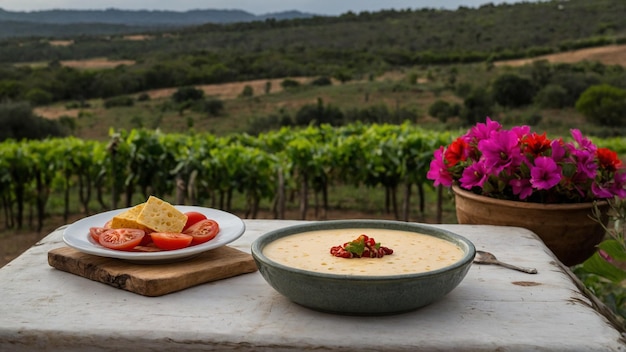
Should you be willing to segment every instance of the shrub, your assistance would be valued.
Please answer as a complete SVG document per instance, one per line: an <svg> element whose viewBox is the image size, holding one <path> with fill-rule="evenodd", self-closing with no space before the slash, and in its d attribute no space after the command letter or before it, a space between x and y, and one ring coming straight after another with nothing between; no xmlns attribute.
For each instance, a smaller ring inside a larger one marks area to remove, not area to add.
<svg viewBox="0 0 626 352"><path fill-rule="evenodd" d="M253 87L249 85L245 85L240 95L242 97L251 97L254 95L254 91Z"/></svg>
<svg viewBox="0 0 626 352"><path fill-rule="evenodd" d="M172 96L172 100L177 103L181 103L191 101L195 101L200 100L204 98L204 91L203 91L194 87L188 86L186 87L182 87L178 88Z"/></svg>
<svg viewBox="0 0 626 352"><path fill-rule="evenodd" d="M567 103L567 90L561 86L556 84L548 84L538 92L534 99L535 104L543 108L555 108L559 109L565 107Z"/></svg>
<svg viewBox="0 0 626 352"><path fill-rule="evenodd" d="M53 95L45 90L38 88L33 88L26 93L25 97L32 105L36 106L43 105L47 105L53 101Z"/></svg>
<svg viewBox="0 0 626 352"><path fill-rule="evenodd" d="M119 96L115 97L109 98L104 101L104 107L108 109L114 107L129 107L134 105L134 101L132 97L128 96Z"/></svg>
<svg viewBox="0 0 626 352"><path fill-rule="evenodd" d="M219 116L223 112L224 108L224 104L222 100L215 98L208 98L198 102L192 106L193 110L197 112L206 113L213 116Z"/></svg>
<svg viewBox="0 0 626 352"><path fill-rule="evenodd" d="M345 113L345 119L346 123L351 123L359 121L365 123L389 123L391 119L391 113L388 108L387 104L380 104L358 109L354 109L350 110Z"/></svg>
<svg viewBox="0 0 626 352"><path fill-rule="evenodd" d="M439 99L432 104L429 108L428 112L431 116L436 118L445 123L448 118L453 117L459 114L460 107L456 104L452 104L446 101Z"/></svg>
<svg viewBox="0 0 626 352"><path fill-rule="evenodd" d="M552 77L550 83L559 85L565 89L567 93L565 100L565 106L573 107L580 96L586 89L594 85L602 84L600 78L595 74L589 74L582 72L560 72Z"/></svg>
<svg viewBox="0 0 626 352"><path fill-rule="evenodd" d="M518 107L527 105L532 102L534 95L534 88L531 80L519 76L514 74L503 74L494 81L492 89L494 101L500 105L506 107Z"/></svg>
<svg viewBox="0 0 626 352"><path fill-rule="evenodd" d="M327 86L332 85L332 82L330 78L325 76L324 76L316 78L312 81L311 82L310 84L314 86Z"/></svg>
<svg viewBox="0 0 626 352"><path fill-rule="evenodd" d="M340 126L343 121L343 113L336 107L328 105L324 105L322 99L318 98L317 104L309 104L302 106L295 116L295 124L300 126L313 124L318 125L327 123L336 126Z"/></svg>
<svg viewBox="0 0 626 352"><path fill-rule="evenodd" d="M65 135L62 126L58 121L46 119L33 114L32 107L27 102L19 102L17 103L4 103L0 104L0 127L0 141L10 138L17 139L42 139L48 137L61 137Z"/></svg>
<svg viewBox="0 0 626 352"><path fill-rule="evenodd" d="M490 95L486 89L481 87L482 88L476 88L465 98L463 107L461 109L460 115L463 121L467 125L473 125L480 121L484 121L486 117L491 115L493 111L493 101Z"/></svg>
<svg viewBox="0 0 626 352"><path fill-rule="evenodd" d="M144 101L148 101L150 100L150 96L146 93L142 93L138 95L137 100L137 101L141 102Z"/></svg>
<svg viewBox="0 0 626 352"><path fill-rule="evenodd" d="M575 106L577 111L583 114L590 122L605 126L622 126L626 125L626 90L605 84L590 87L582 93Z"/></svg>
<svg viewBox="0 0 626 352"><path fill-rule="evenodd" d="M284 79L281 83L281 87L286 90L288 89L300 87L300 83L297 81L292 79Z"/></svg>

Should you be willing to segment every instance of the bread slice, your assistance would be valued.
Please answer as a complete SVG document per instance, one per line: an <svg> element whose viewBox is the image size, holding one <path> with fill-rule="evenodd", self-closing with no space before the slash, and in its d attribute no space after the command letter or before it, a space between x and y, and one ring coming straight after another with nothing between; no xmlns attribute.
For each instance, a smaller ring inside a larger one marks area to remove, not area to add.
<svg viewBox="0 0 626 352"><path fill-rule="evenodd" d="M151 195L146 202L143 208L137 217L136 222L156 232L173 232L180 233L186 224L187 216L165 201Z"/></svg>
<svg viewBox="0 0 626 352"><path fill-rule="evenodd" d="M141 203L113 217L111 221L111 228L134 228L139 229L146 230L145 226L137 222L137 218L143 209L146 203Z"/></svg>

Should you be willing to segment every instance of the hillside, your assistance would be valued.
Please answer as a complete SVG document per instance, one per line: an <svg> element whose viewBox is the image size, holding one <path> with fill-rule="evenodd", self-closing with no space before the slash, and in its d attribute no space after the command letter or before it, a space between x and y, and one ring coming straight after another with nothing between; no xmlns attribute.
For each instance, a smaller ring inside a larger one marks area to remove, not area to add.
<svg viewBox="0 0 626 352"><path fill-rule="evenodd" d="M328 17L225 24L208 24L145 34L106 36L77 36L65 40L36 38L5 40L0 47L0 61L12 64L0 67L0 100L27 100L40 107L37 111L49 117L79 117L75 130L89 131L92 138L105 138L110 127L127 128L142 126L153 128L166 126L173 131L187 131L190 127L222 133L253 131L295 118L300 109L318 101L332 109L337 106L351 118L361 114L369 114L368 119L389 118L434 121L427 109L439 99L458 105L463 104L468 94L490 89L493 82L506 68L493 70L509 60L525 60L539 58L573 57L578 49L598 53L600 47L620 49L626 42L626 2L619 0L572 0L567 2L550 2L486 5L476 9L440 10L393 10ZM540 68L520 68L518 73L532 80L533 88L525 91L535 94L549 82L563 98L552 106L573 108L576 99L589 85L604 82L623 87L623 74L617 68L605 69L588 64L547 67L545 72L529 72ZM206 116L207 105L179 105L167 98L177 87L201 87L207 99L222 99L223 113L221 117ZM283 93L283 79L306 77L304 87ZM542 115L528 107L511 118L537 121ZM318 78L334 81L331 88L309 84ZM581 114L574 114L566 124L582 122ZM486 114L490 109L479 107L477 113ZM618 51L603 56L616 59ZM390 72L398 75L393 80L387 79ZM501 113L512 115L505 107ZM550 115L564 114L562 109ZM583 60L583 54L573 62Z"/></svg>
<svg viewBox="0 0 626 352"><path fill-rule="evenodd" d="M28 37L32 36L49 37L66 37L80 35L97 35L148 32L212 23L219 24L258 21L264 21L268 19L279 20L309 18L314 15L297 11L293 11L256 15L240 10L192 10L183 12L173 11L141 10L121 10L117 9L97 10L52 10L25 12L16 12L0 9L0 38Z"/></svg>

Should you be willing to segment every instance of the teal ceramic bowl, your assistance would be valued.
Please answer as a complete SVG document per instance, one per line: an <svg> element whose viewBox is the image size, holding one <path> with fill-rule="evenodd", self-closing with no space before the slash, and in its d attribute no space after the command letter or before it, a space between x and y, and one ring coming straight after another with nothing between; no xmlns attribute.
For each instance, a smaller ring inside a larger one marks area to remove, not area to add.
<svg viewBox="0 0 626 352"><path fill-rule="evenodd" d="M352 315L382 315L400 313L414 310L439 300L459 285L466 275L475 256L475 247L469 240L457 234L428 225L405 222L381 220L334 220L307 223L283 228L266 233L253 242L251 249L252 255L262 276L275 290L297 304L319 311ZM419 273L377 276L353 275L322 273L294 268L275 262L264 255L263 250L268 244L280 238L305 232L335 229L347 229L385 229L412 232L437 237L453 243L462 249L463 255L459 261L440 269Z"/></svg>

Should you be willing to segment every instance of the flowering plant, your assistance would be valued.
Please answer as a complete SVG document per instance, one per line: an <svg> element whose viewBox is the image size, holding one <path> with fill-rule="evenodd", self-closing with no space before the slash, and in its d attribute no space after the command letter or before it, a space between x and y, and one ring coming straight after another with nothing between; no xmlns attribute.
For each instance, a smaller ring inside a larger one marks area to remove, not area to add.
<svg viewBox="0 0 626 352"><path fill-rule="evenodd" d="M576 129L570 130L574 141L566 142L561 138L550 140L545 135L532 132L529 126L517 126L507 130L499 123L488 118L485 123L478 123L464 135L456 139L449 145L436 150L427 175L428 179L434 180L434 185L450 186L455 185L478 194L494 198L543 203L576 203L617 197L622 198L626 197L626 171L616 153L608 148L599 148Z"/></svg>

